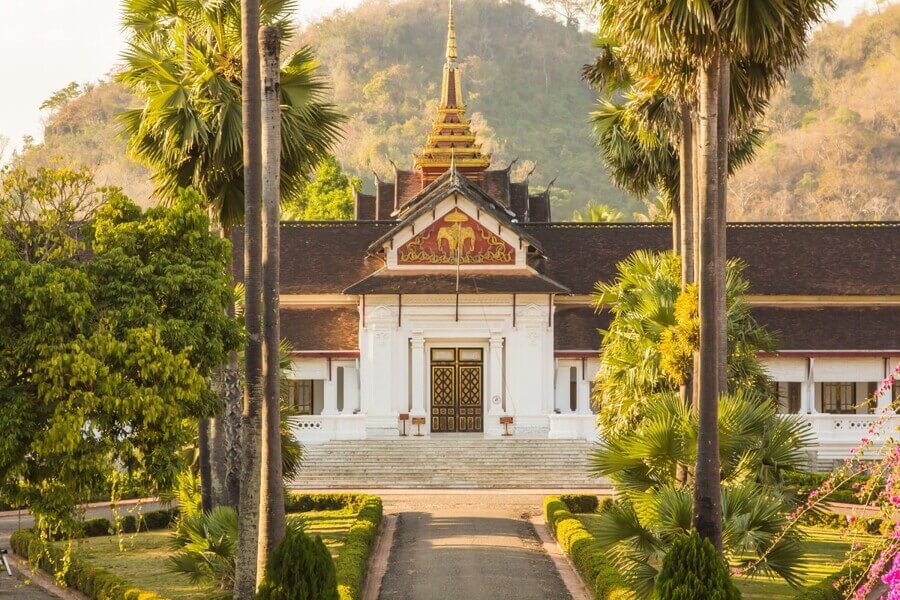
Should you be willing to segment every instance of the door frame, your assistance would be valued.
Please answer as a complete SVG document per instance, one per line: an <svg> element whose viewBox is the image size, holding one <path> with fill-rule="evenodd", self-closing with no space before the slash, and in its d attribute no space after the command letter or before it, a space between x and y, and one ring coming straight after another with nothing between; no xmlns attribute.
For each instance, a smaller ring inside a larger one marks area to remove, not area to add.
<svg viewBox="0 0 900 600"><path fill-rule="evenodd" d="M475 434L484 434L489 399L487 387L489 363L488 359L490 349L488 340L480 339L463 338L457 339L447 338L426 339L424 347L426 354L425 368L426 414L429 434L434 433L431 429L432 389L432 349L452 348L456 350L461 349L482 349L482 432L471 432ZM446 432L437 432L438 436Z"/></svg>

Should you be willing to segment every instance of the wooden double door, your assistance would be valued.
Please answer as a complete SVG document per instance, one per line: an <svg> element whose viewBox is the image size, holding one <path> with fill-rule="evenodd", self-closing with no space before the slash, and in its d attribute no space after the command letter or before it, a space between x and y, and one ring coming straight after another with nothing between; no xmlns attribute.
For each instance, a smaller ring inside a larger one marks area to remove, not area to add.
<svg viewBox="0 0 900 600"><path fill-rule="evenodd" d="M484 408L483 397L483 373L484 367L483 352L482 348L432 348L431 353L431 432L482 432Z"/></svg>

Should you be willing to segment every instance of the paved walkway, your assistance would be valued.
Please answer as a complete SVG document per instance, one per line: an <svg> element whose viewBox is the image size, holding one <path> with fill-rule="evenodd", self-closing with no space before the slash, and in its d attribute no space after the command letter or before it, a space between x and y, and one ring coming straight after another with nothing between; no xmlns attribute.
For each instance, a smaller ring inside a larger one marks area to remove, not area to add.
<svg viewBox="0 0 900 600"><path fill-rule="evenodd" d="M528 518L540 512L544 491L414 491L380 490L372 492L382 496L386 513L398 515L395 537L386 573L382 581L379 600L570 600L570 596L551 559L543 549Z"/></svg>

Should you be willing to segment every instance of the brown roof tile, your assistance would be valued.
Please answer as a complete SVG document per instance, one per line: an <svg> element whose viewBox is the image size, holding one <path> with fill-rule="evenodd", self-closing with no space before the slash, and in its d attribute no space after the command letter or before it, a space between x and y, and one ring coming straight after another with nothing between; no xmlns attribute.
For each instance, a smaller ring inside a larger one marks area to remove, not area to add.
<svg viewBox="0 0 900 600"><path fill-rule="evenodd" d="M767 295L900 295L900 274L890 266L900 263L900 223L767 223L763 224L733 223L728 226L727 243L729 256L742 258L748 264L744 274L750 283L750 293ZM540 265L541 271L579 294L591 293L596 281L609 281L616 275L616 264L638 249L661 251L671 247L671 230L669 224L526 223L523 228L542 242L547 260Z"/></svg>
<svg viewBox="0 0 900 600"><path fill-rule="evenodd" d="M490 196L505 207L510 207L510 181L508 168L503 170L488 170L483 172L482 176L482 180L479 186Z"/></svg>
<svg viewBox="0 0 900 600"><path fill-rule="evenodd" d="M393 222L371 222L334 221L330 222L283 222L281 234L281 293L286 294L306 294L341 293L342 290L382 267L384 261L366 254L369 244L392 226ZM243 227L236 227L232 234L234 270L239 280L243 280Z"/></svg>
<svg viewBox="0 0 900 600"><path fill-rule="evenodd" d="M550 213L550 201L548 192L541 193L529 196L528 209L528 222L541 223L550 222L551 218Z"/></svg>
<svg viewBox="0 0 900 600"><path fill-rule="evenodd" d="M528 186L527 182L510 183L510 208L515 213L516 217L519 222L525 222L525 217L528 205Z"/></svg>
<svg viewBox="0 0 900 600"><path fill-rule="evenodd" d="M396 208L402 207L423 190L423 181L421 173L414 171L406 171L398 170L396 173Z"/></svg>
<svg viewBox="0 0 900 600"><path fill-rule="evenodd" d="M356 192L355 199L355 219L364 221L369 220L376 220L376 199L374 195L364 194L360 192Z"/></svg>
<svg viewBox="0 0 900 600"><path fill-rule="evenodd" d="M598 352L601 338L598 330L607 328L611 319L611 314L607 311L597 314L591 306L579 306L561 305L556 308L554 319L554 350L559 351L589 351Z"/></svg>
<svg viewBox="0 0 900 600"><path fill-rule="evenodd" d="M377 220L390 220L394 209L395 197L395 184L391 182L384 182L380 180L376 182L376 206Z"/></svg>
<svg viewBox="0 0 900 600"><path fill-rule="evenodd" d="M900 350L900 307L894 306L879 307L833 307L809 308L755 307L752 312L758 322L779 335L779 349L784 350L848 351L867 350Z"/></svg>
<svg viewBox="0 0 900 600"><path fill-rule="evenodd" d="M900 350L900 307L838 307L806 308L754 307L752 313L759 323L778 336L780 351L823 351ZM601 338L597 330L607 328L611 320L611 314L607 310L597 315L592 307L562 305L557 307L554 320L555 350L593 352L599 348Z"/></svg>
<svg viewBox="0 0 900 600"><path fill-rule="evenodd" d="M330 351L353 351L358 350L359 313L356 307L322 307L282 307L280 314L282 337L288 340L294 351L301 352Z"/></svg>

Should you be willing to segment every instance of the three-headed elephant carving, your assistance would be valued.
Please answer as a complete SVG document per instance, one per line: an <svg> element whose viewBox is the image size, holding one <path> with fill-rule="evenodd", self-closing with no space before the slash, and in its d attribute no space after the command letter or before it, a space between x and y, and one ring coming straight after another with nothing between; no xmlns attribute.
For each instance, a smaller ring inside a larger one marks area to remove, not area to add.
<svg viewBox="0 0 900 600"><path fill-rule="evenodd" d="M436 244L439 250L443 248L443 240L446 240L450 254L455 254L459 245L460 251L465 250L465 244L467 240L471 240L471 249L474 249L476 244L476 237L474 229L469 226L447 226L439 228L436 238Z"/></svg>

